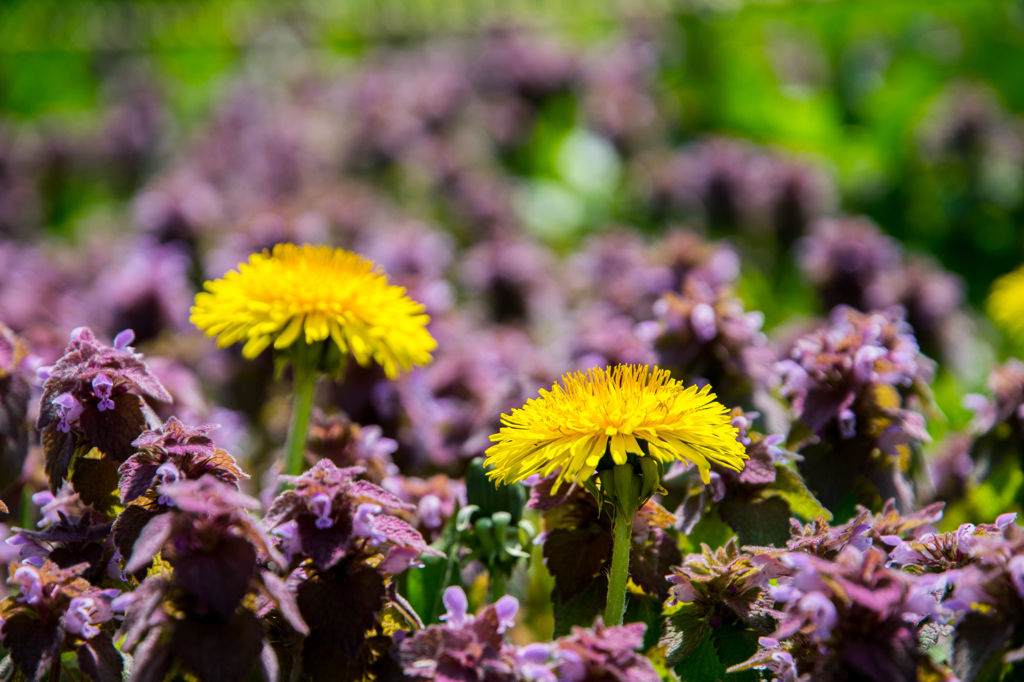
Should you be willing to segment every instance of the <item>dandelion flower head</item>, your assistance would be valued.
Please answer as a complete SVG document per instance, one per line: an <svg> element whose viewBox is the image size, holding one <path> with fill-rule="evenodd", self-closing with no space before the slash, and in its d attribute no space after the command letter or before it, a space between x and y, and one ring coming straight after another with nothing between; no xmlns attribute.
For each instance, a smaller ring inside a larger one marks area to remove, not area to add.
<svg viewBox="0 0 1024 682"><path fill-rule="evenodd" d="M709 388L685 387L665 370L637 365L620 365L613 368L598 368L566 375L548 391L542 390L540 397L502 417L503 428L490 439L496 443L487 450L486 464L493 466L488 475L505 483L520 481L536 473L546 476L560 469L556 488L566 480L576 482L590 478L607 452L617 465L626 463L629 455L653 457L666 464L674 460L689 461L698 467L703 482L709 483L711 462L739 471L747 456L725 406L716 401Z"/></svg>
<svg viewBox="0 0 1024 682"><path fill-rule="evenodd" d="M1016 270L1000 277L994 283L987 301L987 311L990 318L1016 338L1024 338L1024 265Z"/></svg>
<svg viewBox="0 0 1024 682"><path fill-rule="evenodd" d="M325 246L278 244L273 250L255 254L221 279L206 282L205 291L197 294L190 320L210 336L217 336L220 347L244 341L243 356L253 359L272 343L275 349L286 349L303 336L306 343L311 344L330 338L345 353L350 352L360 365L369 365L371 358L380 364L389 378L394 378L399 370L429 363L436 342L425 327L430 317L424 313L424 306L405 295L405 289L388 283L372 262L348 251Z"/></svg>

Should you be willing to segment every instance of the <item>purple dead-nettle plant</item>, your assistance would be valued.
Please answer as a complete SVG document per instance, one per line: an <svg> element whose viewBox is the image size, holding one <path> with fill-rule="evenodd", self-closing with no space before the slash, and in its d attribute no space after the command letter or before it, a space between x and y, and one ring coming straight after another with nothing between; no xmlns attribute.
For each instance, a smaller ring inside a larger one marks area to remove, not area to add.
<svg viewBox="0 0 1024 682"><path fill-rule="evenodd" d="M5 488L19 476L29 447L29 430L27 422L34 366L39 359L30 354L28 345L8 328L0 322L0 464L0 489ZM0 501L0 511L7 511L6 506Z"/></svg>
<svg viewBox="0 0 1024 682"><path fill-rule="evenodd" d="M681 485L685 493L676 513L679 519L677 527L684 534L690 535L699 522L707 516L716 516L727 523L738 535L741 544L762 545L772 544L783 546L790 537L792 515L797 514L805 518L825 517L830 520L831 514L812 496L792 464L801 457L783 448L784 436L780 434L763 435L752 427L760 415L756 412L745 412L740 408L733 408L732 423L738 430L737 438L745 447L749 459L740 473L712 463L709 486L701 483L692 464L674 463L663 478L674 489Z"/></svg>
<svg viewBox="0 0 1024 682"><path fill-rule="evenodd" d="M9 584L20 588L20 593L8 597L0 603L0 636L14 663L27 679L41 679L48 670L53 681L60 675L61 653L76 652L79 670L96 682L121 678L123 658L112 642L114 611L121 591L114 589L100 589L82 577L91 568L86 563L62 569L50 560L38 566L15 562L11 564Z"/></svg>
<svg viewBox="0 0 1024 682"><path fill-rule="evenodd" d="M973 359L968 356L973 347L970 338L972 322L961 308L965 298L965 286L960 278L945 270L929 259L918 256L909 256L903 266L882 271L864 293L864 305L866 310L884 309L894 305L902 305L906 311L906 318L925 354L949 363L953 368L966 373Z"/></svg>
<svg viewBox="0 0 1024 682"><path fill-rule="evenodd" d="M377 566L382 573L392 574L402 572L422 552L432 553L418 532L394 514L414 510L414 508L383 488L369 482L355 479L363 471L357 467L339 469L328 460L321 460L315 467L301 476L284 479L295 485L295 490L285 492L276 499L263 522L263 527L276 538L275 542L294 564L309 560L316 569L327 571L344 559L362 562L379 555L386 556ZM404 566L401 558L409 558Z"/></svg>
<svg viewBox="0 0 1024 682"><path fill-rule="evenodd" d="M166 506L123 527L120 541L126 562L124 572L138 576L152 564L147 576L134 592L126 618L126 638L122 649L135 652L135 674L142 679L161 679L177 664L201 679L239 680L258 664L266 670L278 665L258 616L275 610L298 632L309 631L298 612L293 593L275 573L262 566L272 562L281 571L287 562L260 532L255 519L246 511L259 503L209 474L198 480L180 480L158 486L156 492L167 499Z"/></svg>
<svg viewBox="0 0 1024 682"><path fill-rule="evenodd" d="M452 314L432 325L432 333L438 339L439 351L429 366L400 378L396 386L404 423L398 425L397 437L405 453L411 453L419 466L452 467L457 461L481 455L490 444L489 438L499 426L499 414L513 405L521 404L544 383L550 381L555 370L548 351L535 343L526 330L506 326L480 329L467 316Z"/></svg>
<svg viewBox="0 0 1024 682"><path fill-rule="evenodd" d="M787 568L776 559L742 550L734 537L725 546L713 551L706 545L702 545L702 553L688 555L682 565L675 567L667 579L673 584L661 641L670 665L675 665L692 654L705 635L727 625L736 624L762 635L771 633L782 614L774 610L773 603L767 592L769 581L787 573Z"/></svg>
<svg viewBox="0 0 1024 682"><path fill-rule="evenodd" d="M809 486L827 507L834 508L860 482L875 489L884 500L894 496L901 511L911 508L914 495L906 474L911 465L915 447L929 440L923 412L929 393L927 386L934 373L934 362L922 356L900 308L863 314L842 305L833 310L829 326L796 339L789 358L776 365L781 378L781 394L787 399L798 421L788 439L805 459L798 465Z"/></svg>
<svg viewBox="0 0 1024 682"><path fill-rule="evenodd" d="M1024 532L1007 513L994 523L980 526L971 533L969 527L960 527L960 538L947 538L942 548L908 546L905 559L917 561L910 566L925 570L935 565L936 554L947 560L965 558L966 566L934 576L947 579L953 588L942 606L955 612L955 631L953 639L952 668L961 679L970 680L978 678L982 670L992 667L997 669L1020 660L1024 642Z"/></svg>
<svg viewBox="0 0 1024 682"><path fill-rule="evenodd" d="M584 371L593 367L603 367L624 364L657 365L658 357L654 350L653 342L662 333L659 324L650 320L638 323L633 318L623 314L619 314L602 302L574 311L565 341L571 361L571 366Z"/></svg>
<svg viewBox="0 0 1024 682"><path fill-rule="evenodd" d="M954 531L945 533L925 532L905 540L898 534L886 535L881 538L882 542L892 548L890 552L891 562L910 572L940 573L955 570L982 560L987 555L1002 552L1006 545L1005 532L1017 518L1015 513L1002 514L993 524L962 524Z"/></svg>
<svg viewBox="0 0 1024 682"><path fill-rule="evenodd" d="M734 247L725 242L715 242L706 240L703 236L691 230L673 229L652 247L651 252L653 261L668 268L672 274L672 282L669 291L682 292L686 281L693 279L713 289L733 286L739 276L740 268L740 258Z"/></svg>
<svg viewBox="0 0 1024 682"><path fill-rule="evenodd" d="M638 234L619 230L589 238L579 252L569 258L566 267L567 286L577 300L593 305L598 304L609 309L610 314L622 314L636 321L649 320L652 316L652 306L662 294L673 289L674 274L671 268L653 258L648 246Z"/></svg>
<svg viewBox="0 0 1024 682"><path fill-rule="evenodd" d="M382 481L381 486L395 495L404 502L414 506L415 511L401 513L428 541L433 542L440 537L445 525L458 509L466 505L466 486L463 480L450 478L442 474L438 474L426 479L401 475L390 476Z"/></svg>
<svg viewBox="0 0 1024 682"><path fill-rule="evenodd" d="M54 366L38 370L40 377L45 379L36 428L42 437L45 468L52 490L56 491L66 477L76 454L86 455L91 448L95 448L116 467L133 455L132 442L156 419L146 401L171 402L171 397L129 345L135 336L128 329L115 336L113 347L100 344L88 328L82 327L72 331L71 341L64 354ZM76 461L75 472L83 474L104 465L79 466ZM80 491L94 498L103 496L108 491Z"/></svg>
<svg viewBox="0 0 1024 682"><path fill-rule="evenodd" d="M309 625L309 634L301 644L301 664L305 673L318 679L344 673L357 678L378 664L389 640L379 626L378 615L388 602L405 608L390 578L417 564L421 553L441 554L428 547L420 533L394 513L412 512L415 508L377 485L355 478L364 471L357 467L340 469L325 458L301 476L283 478L296 487L281 494L272 505L262 524L284 556L290 589L297 593L297 606L303 620Z"/></svg>
<svg viewBox="0 0 1024 682"><path fill-rule="evenodd" d="M963 397L963 405L976 413L969 429L975 437L970 447L969 454L974 466L970 478L984 480L1008 461L1020 459L1021 445L1024 441L1024 363L1016 358L1010 358L1005 363L995 366L990 373L987 382L988 396L969 394Z"/></svg>
<svg viewBox="0 0 1024 682"><path fill-rule="evenodd" d="M655 304L654 312L663 330L654 343L661 367L668 367L701 384L710 383L721 400L728 404L749 404L754 393L766 389L771 376L775 357L761 328L765 319L760 311L745 312L742 302L727 288L714 288L694 278L684 281L682 293L668 293Z"/></svg>
<svg viewBox="0 0 1024 682"><path fill-rule="evenodd" d="M111 522L107 516L84 504L69 484L65 483L56 495L45 490L32 496L33 502L39 505L43 517L36 529L13 528L13 533L5 542L17 548L19 560L25 564L39 567L48 559L60 568L77 567L79 576L97 583L105 576L120 580L120 574L111 535Z"/></svg>
<svg viewBox="0 0 1024 682"><path fill-rule="evenodd" d="M801 267L818 290L823 306L827 311L838 305L849 305L864 311L871 309L870 303L875 303L879 278L900 268L902 257L897 241L882 233L874 223L864 218L845 218L841 219L824 219L814 225L812 233L801 242L799 258Z"/></svg>
<svg viewBox="0 0 1024 682"><path fill-rule="evenodd" d="M163 426L143 432L131 443L138 451L119 467L119 487L122 504L128 504L154 490L158 485L173 483L182 480L196 480L208 474L237 489L239 480L249 478L239 468L231 455L217 447L208 435L217 425L194 427L188 426L171 416ZM156 496L157 504L168 504L163 496Z"/></svg>
<svg viewBox="0 0 1024 682"><path fill-rule="evenodd" d="M656 682L661 679L650 661L637 651L642 647L646 625L642 623L632 623L621 626L606 627L599 615L592 628L573 627L570 635L560 638L553 643L550 667L556 680L567 682Z"/></svg>
<svg viewBox="0 0 1024 682"><path fill-rule="evenodd" d="M328 459L339 468L360 467L365 470L362 477L378 485L388 477L400 475L391 455L398 449L398 444L394 439L383 436L383 429L375 424L363 426L350 420L344 412L338 412L328 415L314 407L312 415L306 449L317 459Z"/></svg>
<svg viewBox="0 0 1024 682"><path fill-rule="evenodd" d="M938 602L946 584L942 576L918 577L887 567L888 557L880 548L869 547L863 552L850 544L831 561L800 552L784 554L780 560L790 571L768 590L782 614L777 630L761 642L763 649L746 662L733 667L733 671L789 663L783 653L791 655L798 672L813 679L835 679L844 671L855 671L866 678L880 682L918 679L918 671L930 664L922 650L920 629L930 617L943 615Z"/></svg>
<svg viewBox="0 0 1024 682"><path fill-rule="evenodd" d="M444 590L443 601L448 613L441 617L445 624L431 626L405 638L398 646L397 657L404 673L413 679L442 681L473 679L482 682L511 682L522 679L515 649L505 641L504 632L515 624L514 619L519 607L518 601L510 595L503 596L494 604L488 606L477 616L469 615L467 598L461 587L453 586Z"/></svg>

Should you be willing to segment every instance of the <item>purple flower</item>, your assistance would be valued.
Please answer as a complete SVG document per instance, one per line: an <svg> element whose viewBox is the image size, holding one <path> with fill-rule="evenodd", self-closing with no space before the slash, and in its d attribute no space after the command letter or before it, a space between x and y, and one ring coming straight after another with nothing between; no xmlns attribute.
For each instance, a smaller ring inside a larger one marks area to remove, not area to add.
<svg viewBox="0 0 1024 682"><path fill-rule="evenodd" d="M445 621L447 626L453 628L460 628L468 622L472 621L473 617L468 615L468 600L462 588L457 586L451 586L445 589L442 598L443 603L446 609L446 614L440 616L440 620Z"/></svg>
<svg viewBox="0 0 1024 682"><path fill-rule="evenodd" d="M505 595L498 600L495 604L495 610L497 614L499 623L498 628L498 633L504 633L505 630L515 625L515 616L518 611L519 603L515 597L510 595Z"/></svg>
<svg viewBox="0 0 1024 682"><path fill-rule="evenodd" d="M371 503L360 503L357 508L355 516L353 520L353 532L358 536L371 539L374 544L381 544L387 540L386 534L376 528L376 515L384 511L380 505ZM320 527L320 520L321 516L317 521L317 526Z"/></svg>
<svg viewBox="0 0 1024 682"><path fill-rule="evenodd" d="M317 528L324 529L330 528L335 524L331 517L332 509L332 504L330 496L324 493L318 493L308 500L310 509L316 517L315 524ZM367 520L365 517L366 511L362 508L369 505L360 505L360 511L364 513L362 518L358 511L354 524L357 534L363 537L370 537L372 533L372 517L369 521L369 529L367 529ZM379 505L377 509L379 512Z"/></svg>
<svg viewBox="0 0 1024 682"><path fill-rule="evenodd" d="M417 509L421 520L424 525L429 528L437 528L442 525L443 519L441 514L442 506L442 501L435 495L429 494L420 499Z"/></svg>
<svg viewBox="0 0 1024 682"><path fill-rule="evenodd" d="M422 552L417 549L406 547L397 546L391 548L386 557L379 566L381 572L392 575L397 575L408 569L414 567L421 567L424 565L418 559Z"/></svg>
<svg viewBox="0 0 1024 682"><path fill-rule="evenodd" d="M114 384L106 374L100 373L95 376L92 382L93 393L99 400L97 407L100 412L115 409L115 405L111 397L111 392Z"/></svg>
<svg viewBox="0 0 1024 682"><path fill-rule="evenodd" d="M126 329L115 335L113 342L113 347L117 350L128 352L131 351L130 345L135 339L135 332L131 329Z"/></svg>
<svg viewBox="0 0 1024 682"><path fill-rule="evenodd" d="M21 533L8 537L5 541L7 544L18 549L18 557L23 563L38 567L42 565L51 552L51 548L44 545L40 542Z"/></svg>
<svg viewBox="0 0 1024 682"><path fill-rule="evenodd" d="M823 641L829 639L838 622L838 615L835 607L830 599L820 592L811 592L800 598L796 606L797 611L801 613L814 625L813 638L818 641Z"/></svg>
<svg viewBox="0 0 1024 682"><path fill-rule="evenodd" d="M80 635L87 639L96 636L100 631L96 624L112 619L113 611L110 605L103 600L90 597L77 597L72 599L66 610L64 625L66 631Z"/></svg>
<svg viewBox="0 0 1024 682"><path fill-rule="evenodd" d="M566 682L584 682L587 678L587 672L586 665L579 653L570 649L558 649L555 653L555 660L556 660L560 679Z"/></svg>
<svg viewBox="0 0 1024 682"><path fill-rule="evenodd" d="M53 404L58 406L59 410L59 422L56 428L65 433L69 433L71 429L71 424L75 422L79 418L83 411L82 405L74 396L69 393L63 393L52 400Z"/></svg>
<svg viewBox="0 0 1024 682"><path fill-rule="evenodd" d="M35 567L22 565L16 568L9 582L20 585L22 593L22 597L29 605L34 607L42 604L44 600L43 587L41 583L39 571Z"/></svg>

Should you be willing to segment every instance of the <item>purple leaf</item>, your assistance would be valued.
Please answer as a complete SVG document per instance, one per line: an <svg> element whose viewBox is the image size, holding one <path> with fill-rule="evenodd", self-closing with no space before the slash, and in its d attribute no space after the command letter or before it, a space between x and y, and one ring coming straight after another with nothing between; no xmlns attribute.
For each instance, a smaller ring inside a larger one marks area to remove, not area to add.
<svg viewBox="0 0 1024 682"><path fill-rule="evenodd" d="M50 483L50 490L56 493L66 478L74 453L78 436L74 433L66 433L55 430L47 430L42 432L41 440L43 449L44 469Z"/></svg>
<svg viewBox="0 0 1024 682"><path fill-rule="evenodd" d="M356 659L362 646L367 630L373 627L379 610L382 606L385 590L382 578L375 570L368 568L358 568L354 573L347 575L338 583L319 580L308 581L299 586L298 601L300 611L311 632L324 638L350 660Z"/></svg>
<svg viewBox="0 0 1024 682"><path fill-rule="evenodd" d="M174 579L185 589L226 618L233 614L248 590L256 569L256 550L244 539L236 537L227 537L210 550L187 551L179 554L174 561Z"/></svg>
<svg viewBox="0 0 1024 682"><path fill-rule="evenodd" d="M201 680L216 680L220 682L234 682L242 679L258 664L265 636L263 626L251 611L243 609L228 621L215 618L198 619L188 618L176 624L170 643L170 649L186 668Z"/></svg>
<svg viewBox="0 0 1024 682"><path fill-rule="evenodd" d="M305 635L309 635L309 627L302 618L298 606L295 594L289 589L288 584L271 571L263 571L262 576L264 585L271 597L277 605L281 613L296 630Z"/></svg>
<svg viewBox="0 0 1024 682"><path fill-rule="evenodd" d="M555 580L561 602L566 602L584 591L601 571L612 550L612 535L610 530L595 522L584 528L557 528L549 531L543 546L543 554L548 568Z"/></svg>
<svg viewBox="0 0 1024 682"><path fill-rule="evenodd" d="M121 393L114 398L115 409L101 412L94 407L87 408L82 414L80 421L84 433L89 442L109 457L119 463L125 462L133 453L132 442L146 429L146 420L142 411L139 397L128 393Z"/></svg>
<svg viewBox="0 0 1024 682"><path fill-rule="evenodd" d="M651 539L641 545L634 545L629 568L630 576L647 594L656 596L660 602L666 600L671 585L665 577L671 572L671 568L682 563L682 554L675 539L660 529L656 528L651 531Z"/></svg>
<svg viewBox="0 0 1024 682"><path fill-rule="evenodd" d="M120 653L114 646L108 633L104 632L83 642L77 649L77 657L79 669L95 682L121 682L124 661Z"/></svg>
<svg viewBox="0 0 1024 682"><path fill-rule="evenodd" d="M158 514L149 521L143 529L133 546L125 568L126 573L133 573L147 566L156 554L160 552L164 545L170 537L174 523L174 518L172 514Z"/></svg>
<svg viewBox="0 0 1024 682"><path fill-rule="evenodd" d="M319 569L325 570L333 566L344 557L352 535L353 524L348 507L342 507L332 526L328 528L319 528L316 524L316 517L308 513L300 515L297 519L299 536L302 549Z"/></svg>
<svg viewBox="0 0 1024 682"><path fill-rule="evenodd" d="M5 620L0 630L4 647L10 650L11 659L28 679L42 679L55 655L59 656L63 635L57 621L44 621L29 613L18 613Z"/></svg>
<svg viewBox="0 0 1024 682"><path fill-rule="evenodd" d="M127 562L131 559L134 546L146 525L156 516L164 512L145 508L139 505L131 505L119 514L113 525L113 537L115 546Z"/></svg>
<svg viewBox="0 0 1024 682"><path fill-rule="evenodd" d="M352 482L346 490L346 495L353 500L356 504L364 502L377 504L387 510L405 510L410 511L414 510L415 506L404 502L391 493L367 481L358 480Z"/></svg>

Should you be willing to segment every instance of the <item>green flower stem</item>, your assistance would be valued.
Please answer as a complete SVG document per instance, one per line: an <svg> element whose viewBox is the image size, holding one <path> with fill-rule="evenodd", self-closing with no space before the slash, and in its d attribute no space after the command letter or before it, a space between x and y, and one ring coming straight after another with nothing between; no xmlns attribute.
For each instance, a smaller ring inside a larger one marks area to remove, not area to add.
<svg viewBox="0 0 1024 682"><path fill-rule="evenodd" d="M284 473L288 475L301 475L303 468L305 447L308 427L317 375L317 368L309 363L293 362L295 397L292 418L285 447L285 466Z"/></svg>
<svg viewBox="0 0 1024 682"><path fill-rule="evenodd" d="M634 480L633 466L627 464L615 466L613 471L615 494L615 515L613 533L613 552L604 622L609 626L617 626L622 624L625 608L626 589L629 573L629 565L632 533L633 513L637 505L639 486Z"/></svg>
<svg viewBox="0 0 1024 682"><path fill-rule="evenodd" d="M491 585L491 589L490 602L493 603L505 595L505 579L500 568L495 567L490 571Z"/></svg>

